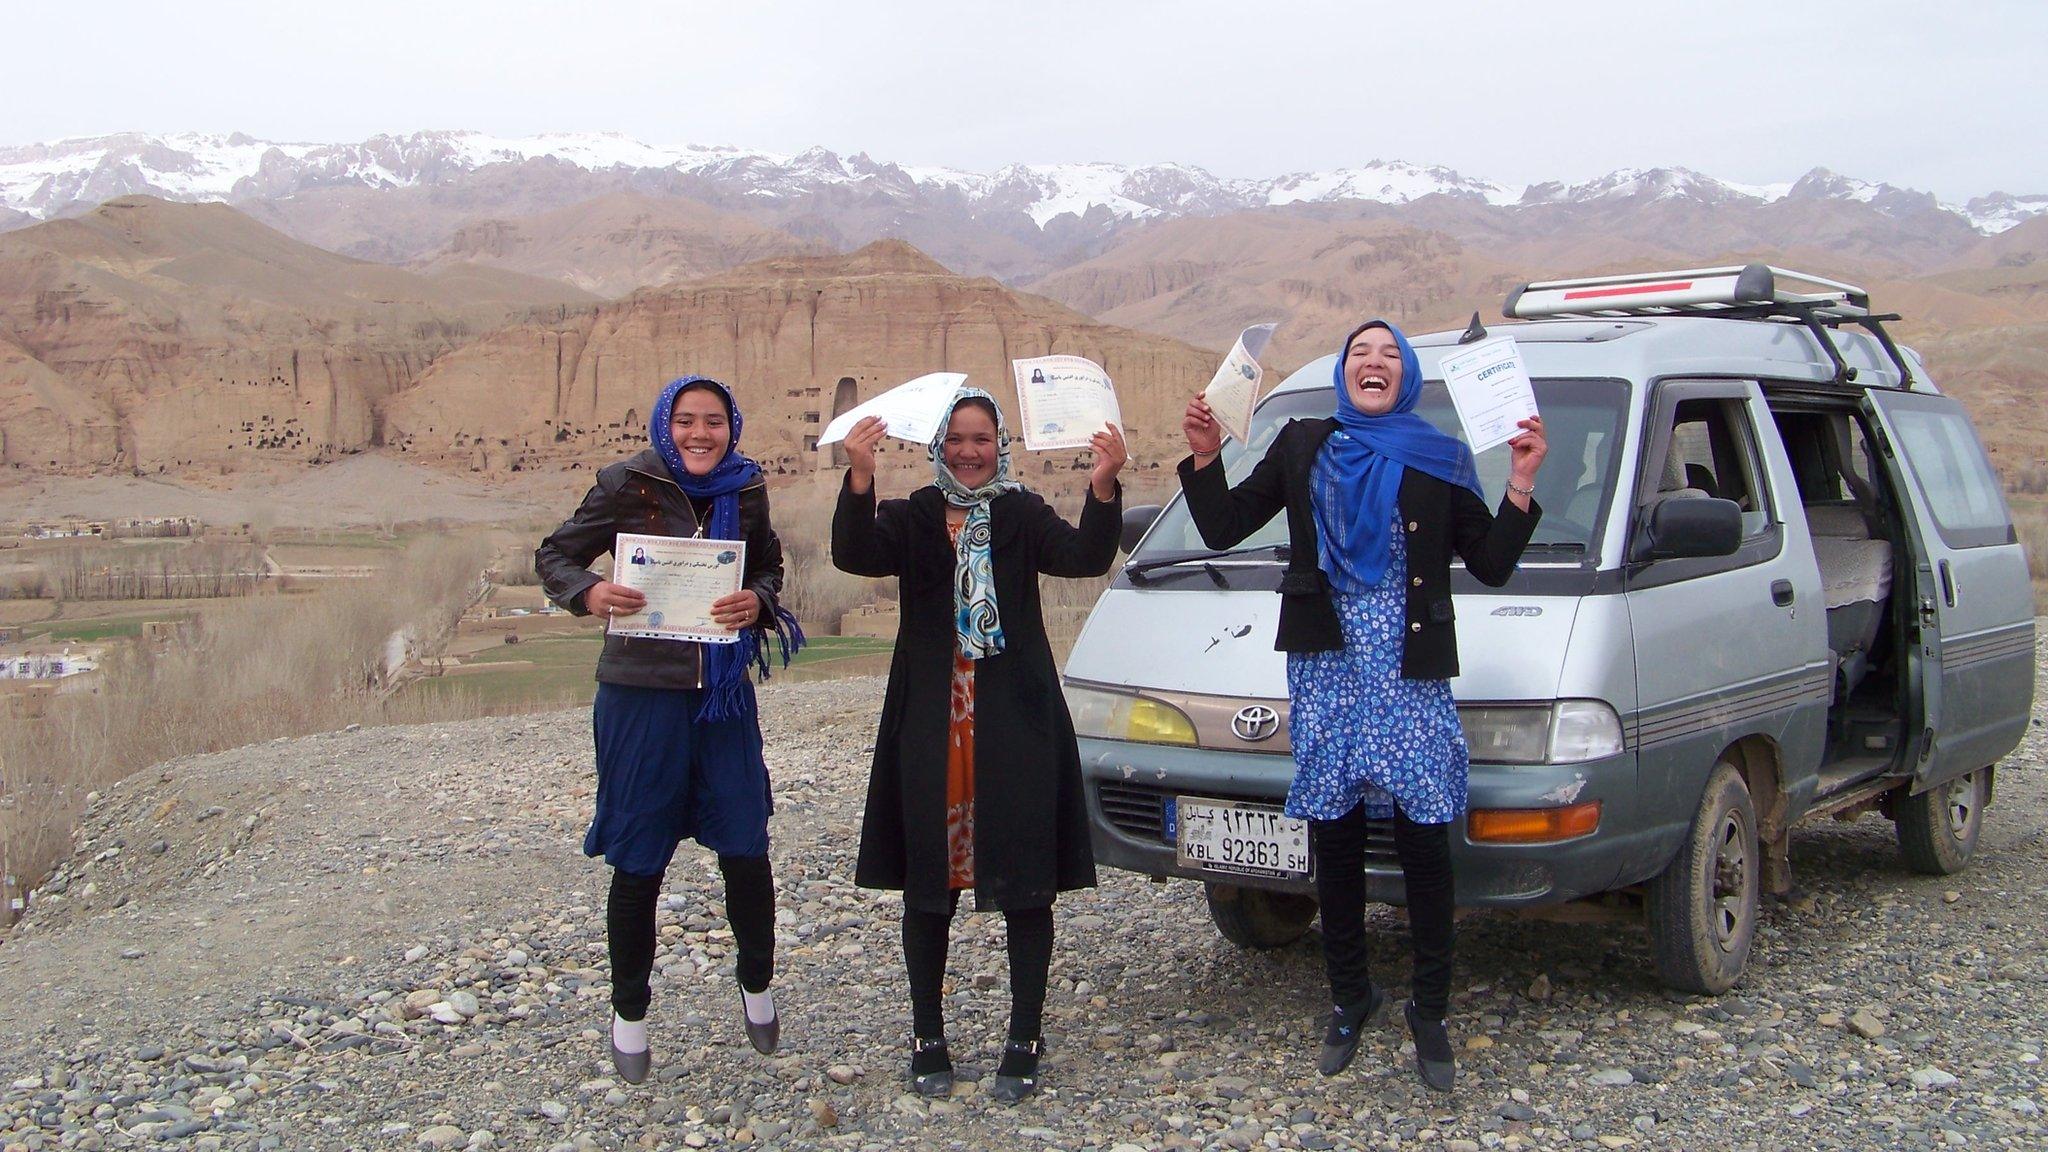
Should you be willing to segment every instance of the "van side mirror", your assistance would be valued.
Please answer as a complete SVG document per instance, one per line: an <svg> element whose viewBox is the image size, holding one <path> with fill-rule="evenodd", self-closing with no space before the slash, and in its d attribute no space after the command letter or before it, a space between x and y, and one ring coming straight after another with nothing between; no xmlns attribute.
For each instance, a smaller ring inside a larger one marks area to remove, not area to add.
<svg viewBox="0 0 2048 1152"><path fill-rule="evenodd" d="M1131 553L1162 511L1162 505L1140 505L1125 509L1122 513L1120 547L1125 554Z"/></svg>
<svg viewBox="0 0 2048 1152"><path fill-rule="evenodd" d="M1666 499L1653 506L1647 523L1639 533L1631 549L1631 561L1645 561L1733 555L1739 547L1742 533L1742 512L1734 501L1717 498Z"/></svg>

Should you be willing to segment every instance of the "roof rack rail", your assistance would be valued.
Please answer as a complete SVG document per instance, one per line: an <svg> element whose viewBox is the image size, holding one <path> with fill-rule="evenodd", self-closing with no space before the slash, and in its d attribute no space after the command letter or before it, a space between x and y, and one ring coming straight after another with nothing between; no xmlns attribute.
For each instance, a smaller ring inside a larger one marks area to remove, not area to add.
<svg viewBox="0 0 2048 1152"><path fill-rule="evenodd" d="M1881 323L1899 316L1872 314L1868 293L1859 287L1818 276L1757 264L1628 274L1528 283L1511 291L1502 309L1508 319L1693 315L1798 322L1810 330L1834 367L1836 384L1850 383L1856 375L1825 331L1847 322L1871 332L1899 371L1901 388L1911 388L1913 377L1910 367Z"/></svg>

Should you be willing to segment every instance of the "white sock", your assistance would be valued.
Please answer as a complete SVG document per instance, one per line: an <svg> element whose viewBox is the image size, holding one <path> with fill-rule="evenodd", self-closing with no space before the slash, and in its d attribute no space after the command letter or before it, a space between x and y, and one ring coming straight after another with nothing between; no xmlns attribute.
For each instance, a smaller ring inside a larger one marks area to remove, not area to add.
<svg viewBox="0 0 2048 1152"><path fill-rule="evenodd" d="M767 989L758 993L749 992L742 988L742 995L746 1016L749 1022L756 1025L764 1025L774 1020L776 1015L771 993Z"/></svg>
<svg viewBox="0 0 2048 1152"><path fill-rule="evenodd" d="M645 1019L638 1021L626 1021L615 1014L612 1023L612 1043L619 1051L629 1054L636 1054L648 1050L648 1037Z"/></svg>

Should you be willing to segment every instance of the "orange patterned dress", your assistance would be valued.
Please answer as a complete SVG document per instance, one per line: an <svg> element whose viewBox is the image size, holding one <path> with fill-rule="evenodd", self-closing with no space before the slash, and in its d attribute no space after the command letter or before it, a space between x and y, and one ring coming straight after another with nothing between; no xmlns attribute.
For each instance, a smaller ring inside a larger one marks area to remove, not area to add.
<svg viewBox="0 0 2048 1152"><path fill-rule="evenodd" d="M949 854L949 888L956 890L974 889L974 705L975 663L954 646L947 762L947 835ZM957 549L960 525L948 522L948 534Z"/></svg>

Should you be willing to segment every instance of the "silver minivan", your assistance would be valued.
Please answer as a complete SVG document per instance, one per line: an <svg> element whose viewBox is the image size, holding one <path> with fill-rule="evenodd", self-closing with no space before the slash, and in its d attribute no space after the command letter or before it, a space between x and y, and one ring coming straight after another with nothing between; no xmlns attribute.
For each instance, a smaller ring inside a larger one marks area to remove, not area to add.
<svg viewBox="0 0 2048 1152"><path fill-rule="evenodd" d="M1574 901L1646 923L1663 981L1683 991L1720 993L1743 973L1763 893L1790 890L1789 830L1801 820L1882 812L1914 870L1944 874L1964 867L1978 838L1999 762L2025 733L2034 689L2034 620L2028 571L1999 483L1961 406L1938 391L1917 356L1892 341L1860 288L1760 265L1528 284L1504 308L1534 386L1551 447L1536 484L1544 513L1514 579L1494 590L1453 568L1461 673L1452 683L1472 759L1469 815L1453 837L1460 905L1519 908ZM1276 948L1302 936L1316 913L1309 829L1279 811L1291 777L1284 656L1273 648L1287 540L1283 516L1229 551L1206 549L1180 499L1126 513L1128 560L1091 613L1064 672L1080 744L1098 862L1140 873L1202 881L1216 927L1241 947ZM1333 412L1330 356L1296 371L1260 403L1247 443L1226 445L1224 462L1233 484L1250 472L1285 421ZM1459 429L1437 362L1480 331L1415 337L1426 383L1421 413L1452 435ZM1367 854L1369 895L1392 905L1405 900L1389 823ZM1509 454L1498 448L1477 457L1490 503L1500 499Z"/></svg>

